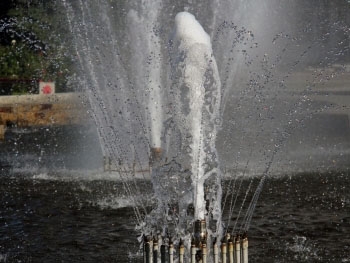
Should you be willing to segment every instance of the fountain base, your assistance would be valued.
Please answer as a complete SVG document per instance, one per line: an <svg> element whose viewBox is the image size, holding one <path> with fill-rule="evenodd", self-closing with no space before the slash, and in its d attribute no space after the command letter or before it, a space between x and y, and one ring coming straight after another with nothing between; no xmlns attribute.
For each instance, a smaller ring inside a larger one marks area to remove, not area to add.
<svg viewBox="0 0 350 263"><path fill-rule="evenodd" d="M209 247L207 245L208 238L205 220L197 220L195 223L194 232L192 235L191 247L189 253L186 253L186 249L182 238L178 243L178 251L175 251L174 245L176 242L170 238L150 237L152 236L144 237L143 250L144 252L143 263L163 263L168 262L172 263L177 259L174 254L178 254L178 262L181 263L185 262L198 263L206 263L210 262L217 263L221 262L224 263L248 263L248 238L246 234L242 236L238 235L234 236L226 235L221 242L220 247L216 238L214 238L213 246ZM185 259L186 254L190 257L190 261Z"/></svg>

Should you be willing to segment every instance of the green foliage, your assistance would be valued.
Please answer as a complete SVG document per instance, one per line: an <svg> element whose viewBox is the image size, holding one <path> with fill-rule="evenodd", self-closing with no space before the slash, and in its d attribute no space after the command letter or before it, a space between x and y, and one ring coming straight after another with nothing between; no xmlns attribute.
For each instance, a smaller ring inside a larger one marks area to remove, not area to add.
<svg viewBox="0 0 350 263"><path fill-rule="evenodd" d="M0 78L17 80L24 79L32 80L36 84L38 80L51 81L55 81L57 92L70 90L67 86L67 79L74 71L70 57L69 42L68 26L61 21L65 21L65 14L63 9L58 6L57 1L51 0L39 1L41 0L17 0L15 8L9 9L7 16L16 18L17 22L14 29L18 34L8 41L9 45L0 45ZM24 93L23 84L19 85L14 84L12 87L12 93ZM33 91L33 87L28 87L28 92ZM20 39L17 38L20 34Z"/></svg>
<svg viewBox="0 0 350 263"><path fill-rule="evenodd" d="M27 47L21 43L13 46L0 46L0 64L2 65L0 69L0 75L8 78L15 79L21 78L22 79L38 79L42 75L40 71L44 61L41 56L33 52Z"/></svg>

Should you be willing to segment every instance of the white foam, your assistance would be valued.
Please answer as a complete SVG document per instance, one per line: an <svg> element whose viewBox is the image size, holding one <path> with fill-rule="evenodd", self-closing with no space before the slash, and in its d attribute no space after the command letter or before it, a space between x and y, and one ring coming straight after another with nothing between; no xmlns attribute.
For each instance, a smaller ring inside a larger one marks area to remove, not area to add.
<svg viewBox="0 0 350 263"><path fill-rule="evenodd" d="M112 196L108 196L110 197L107 197L96 200L90 202L91 205L96 206L102 209L116 209L128 207L133 207L135 206L135 202L132 198L128 197Z"/></svg>
<svg viewBox="0 0 350 263"><path fill-rule="evenodd" d="M175 37L180 40L183 46L182 48L187 49L194 44L203 44L211 49L211 44L210 37L204 30L200 23L196 20L195 16L187 12L181 12L176 15L175 20Z"/></svg>
<svg viewBox="0 0 350 263"><path fill-rule="evenodd" d="M49 173L44 171L35 171L29 172L23 171L21 172L17 171L17 173L27 175L33 179L37 180L58 181L96 181L100 180L109 181L124 182L136 180L150 180L149 172L131 172L133 171L122 173L115 171L109 172L97 171L75 170L57 170L53 173Z"/></svg>

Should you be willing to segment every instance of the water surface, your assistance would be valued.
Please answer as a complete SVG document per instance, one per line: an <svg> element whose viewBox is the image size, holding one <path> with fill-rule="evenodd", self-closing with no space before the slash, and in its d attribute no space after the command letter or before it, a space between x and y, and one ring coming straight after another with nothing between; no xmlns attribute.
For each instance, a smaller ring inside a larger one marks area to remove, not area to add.
<svg viewBox="0 0 350 263"><path fill-rule="evenodd" d="M59 174L36 173L30 174L2 171L0 187L0 262L142 262L142 255L137 239L139 234L135 229L135 219L131 201L127 196L120 182L92 175L83 180L78 172ZM250 241L250 262L350 262L349 250L350 246L350 181L348 173L329 173L327 174L302 174L268 179L265 185L252 220L249 233ZM145 195L139 196L148 207L152 206L151 185L147 182L138 182ZM242 186L244 190L251 180L246 178ZM227 218L228 210L226 208L224 218ZM259 181L255 178L254 185Z"/></svg>

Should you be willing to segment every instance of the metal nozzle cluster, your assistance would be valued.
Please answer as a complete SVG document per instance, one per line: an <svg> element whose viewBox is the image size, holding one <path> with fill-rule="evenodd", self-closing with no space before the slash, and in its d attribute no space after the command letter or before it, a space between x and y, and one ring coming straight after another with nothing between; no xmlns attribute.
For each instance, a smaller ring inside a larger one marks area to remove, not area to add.
<svg viewBox="0 0 350 263"><path fill-rule="evenodd" d="M217 239L214 240L212 247L207 247L207 234L205 221L199 220L195 222L194 232L189 253L191 263L207 263L209 258L212 254L213 263L248 263L248 239L246 233L242 236L238 235L234 236L226 235L221 242L221 251L220 251ZM178 251L175 247L172 238L160 240L158 238L144 237L144 263L174 263L174 258L178 256L178 263L184 263L185 261L186 249L183 240L179 240Z"/></svg>
<svg viewBox="0 0 350 263"><path fill-rule="evenodd" d="M248 263L248 238L246 234L242 236L238 235L234 236L227 234L223 239L221 243L221 250L222 254L221 261L223 263ZM214 262L215 263L219 263L218 259L217 258Z"/></svg>

